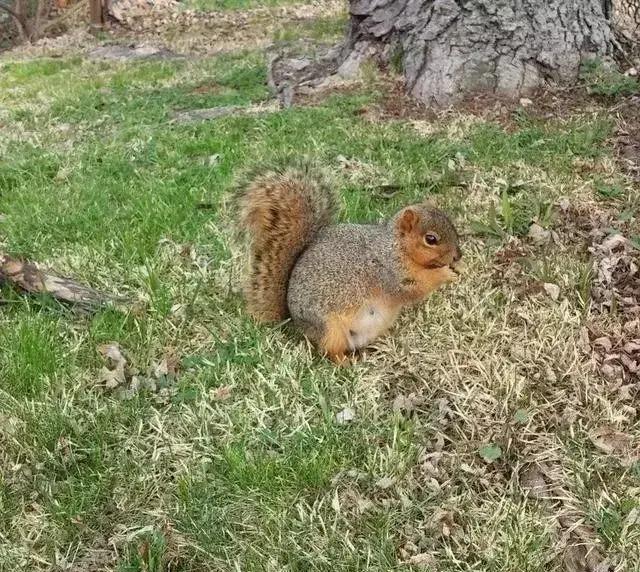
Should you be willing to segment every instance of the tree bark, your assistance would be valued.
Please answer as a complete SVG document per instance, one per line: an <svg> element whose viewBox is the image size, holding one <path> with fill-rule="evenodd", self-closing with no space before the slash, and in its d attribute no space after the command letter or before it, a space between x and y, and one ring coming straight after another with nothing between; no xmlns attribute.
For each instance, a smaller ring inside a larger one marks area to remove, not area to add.
<svg viewBox="0 0 640 572"><path fill-rule="evenodd" d="M90 12L90 23L93 28L101 28L104 22L103 19L103 9L102 0L89 0Z"/></svg>
<svg viewBox="0 0 640 572"><path fill-rule="evenodd" d="M61 277L51 272L42 270L33 263L16 259L0 253L0 285L7 283L12 285L27 293L36 294L48 294L61 301L79 306L85 309L95 308L109 302L123 302L122 299L100 292L80 284L68 278Z"/></svg>
<svg viewBox="0 0 640 572"><path fill-rule="evenodd" d="M21 12L19 5L12 7L8 4L6 2L0 1L0 10L1 10L9 14L14 20L18 28L18 32L22 40L27 40L31 35L30 27L28 23L28 20L24 13Z"/></svg>
<svg viewBox="0 0 640 572"><path fill-rule="evenodd" d="M601 0L421 0L350 0L351 26L347 44L348 54L345 61L362 59L362 55L377 53L387 60L394 57L401 60L408 90L416 98L429 103L443 104L456 100L466 93L479 91L511 96L519 96L550 83L573 82L577 79L581 62L586 58L607 55L611 47L611 31Z"/></svg>
<svg viewBox="0 0 640 572"><path fill-rule="evenodd" d="M608 56L611 51L613 38L606 10L608 0L350 0L350 29L334 67L339 76L352 76L364 60L374 59L401 69L404 75L408 92L416 98L430 104L449 104L473 92L490 92L502 96L517 97L549 84L572 83L577 79L581 62L587 58ZM302 67L299 58L288 70L281 60L274 60L277 69L271 75L291 84L298 77L310 84L308 76L313 66Z"/></svg>

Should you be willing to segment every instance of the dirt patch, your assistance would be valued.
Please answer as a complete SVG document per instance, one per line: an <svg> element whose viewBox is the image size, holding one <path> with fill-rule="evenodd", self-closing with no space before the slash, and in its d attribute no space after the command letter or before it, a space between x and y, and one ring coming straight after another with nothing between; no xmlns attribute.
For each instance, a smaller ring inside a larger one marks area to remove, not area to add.
<svg viewBox="0 0 640 572"><path fill-rule="evenodd" d="M88 53L88 58L97 59L122 61L137 60L159 60L174 59L183 57L175 53L162 47L146 45L132 45L130 46L116 45L99 46Z"/></svg>
<svg viewBox="0 0 640 572"><path fill-rule="evenodd" d="M530 246L515 237L496 252L493 259L491 280L494 287L513 291L518 299L520 299L545 292L544 285L540 280L535 280L526 274L526 262L534 253Z"/></svg>

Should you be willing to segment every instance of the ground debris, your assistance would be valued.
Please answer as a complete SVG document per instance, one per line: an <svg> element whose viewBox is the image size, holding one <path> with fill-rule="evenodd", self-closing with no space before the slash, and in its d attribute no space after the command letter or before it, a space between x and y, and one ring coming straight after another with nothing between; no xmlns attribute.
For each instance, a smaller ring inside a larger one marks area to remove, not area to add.
<svg viewBox="0 0 640 572"><path fill-rule="evenodd" d="M115 60L119 61L138 60L160 60L180 58L183 57L163 47L144 44L138 45L134 44L130 45L121 45L115 44L109 45L99 46L88 52L88 57L92 59Z"/></svg>
<svg viewBox="0 0 640 572"><path fill-rule="evenodd" d="M85 310L95 309L108 303L124 303L124 299L101 292L81 284L69 278L63 277L48 270L44 270L34 263L13 258L0 252L0 284L8 283L27 293L34 294L48 294L57 299Z"/></svg>
<svg viewBox="0 0 640 572"><path fill-rule="evenodd" d="M228 116L255 115L263 113L272 113L278 111L278 106L273 102L264 102L266 103L246 106L224 106L211 108L179 111L174 112L172 121L178 124L182 124L206 121L223 117Z"/></svg>
<svg viewBox="0 0 640 572"><path fill-rule="evenodd" d="M147 372L142 372L131 366L123 351L116 342L99 345L97 350L105 362L98 375L98 384L119 399L126 400L131 399L143 390L149 391L160 404L165 403L177 393L175 382L180 372L180 358L174 348L166 348L160 360L152 364Z"/></svg>

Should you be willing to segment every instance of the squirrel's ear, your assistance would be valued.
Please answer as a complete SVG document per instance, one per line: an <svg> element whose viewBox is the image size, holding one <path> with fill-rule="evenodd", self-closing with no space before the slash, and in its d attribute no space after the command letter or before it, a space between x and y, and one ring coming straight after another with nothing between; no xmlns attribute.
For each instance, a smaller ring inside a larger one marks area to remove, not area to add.
<svg viewBox="0 0 640 572"><path fill-rule="evenodd" d="M399 219L398 223L398 227L401 232L407 233L413 230L419 220L419 216L412 208L408 207L402 213Z"/></svg>

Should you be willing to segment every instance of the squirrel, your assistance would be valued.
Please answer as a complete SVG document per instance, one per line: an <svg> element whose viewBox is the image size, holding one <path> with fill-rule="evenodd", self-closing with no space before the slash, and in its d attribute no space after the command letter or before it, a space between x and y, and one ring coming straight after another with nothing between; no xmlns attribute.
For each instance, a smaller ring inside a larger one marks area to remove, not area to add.
<svg viewBox="0 0 640 572"><path fill-rule="evenodd" d="M337 364L343 364L357 350L365 347L387 330L398 316L402 308L419 302L442 285L456 280L460 267L461 252L458 233L446 213L424 203L407 206L389 219L377 224L335 224L339 203L324 178L307 163L299 167L284 167L263 172L241 187L237 196L239 212L239 229L248 238L249 270L243 289L248 311L258 322L276 322L291 318L293 322L322 353Z"/></svg>

